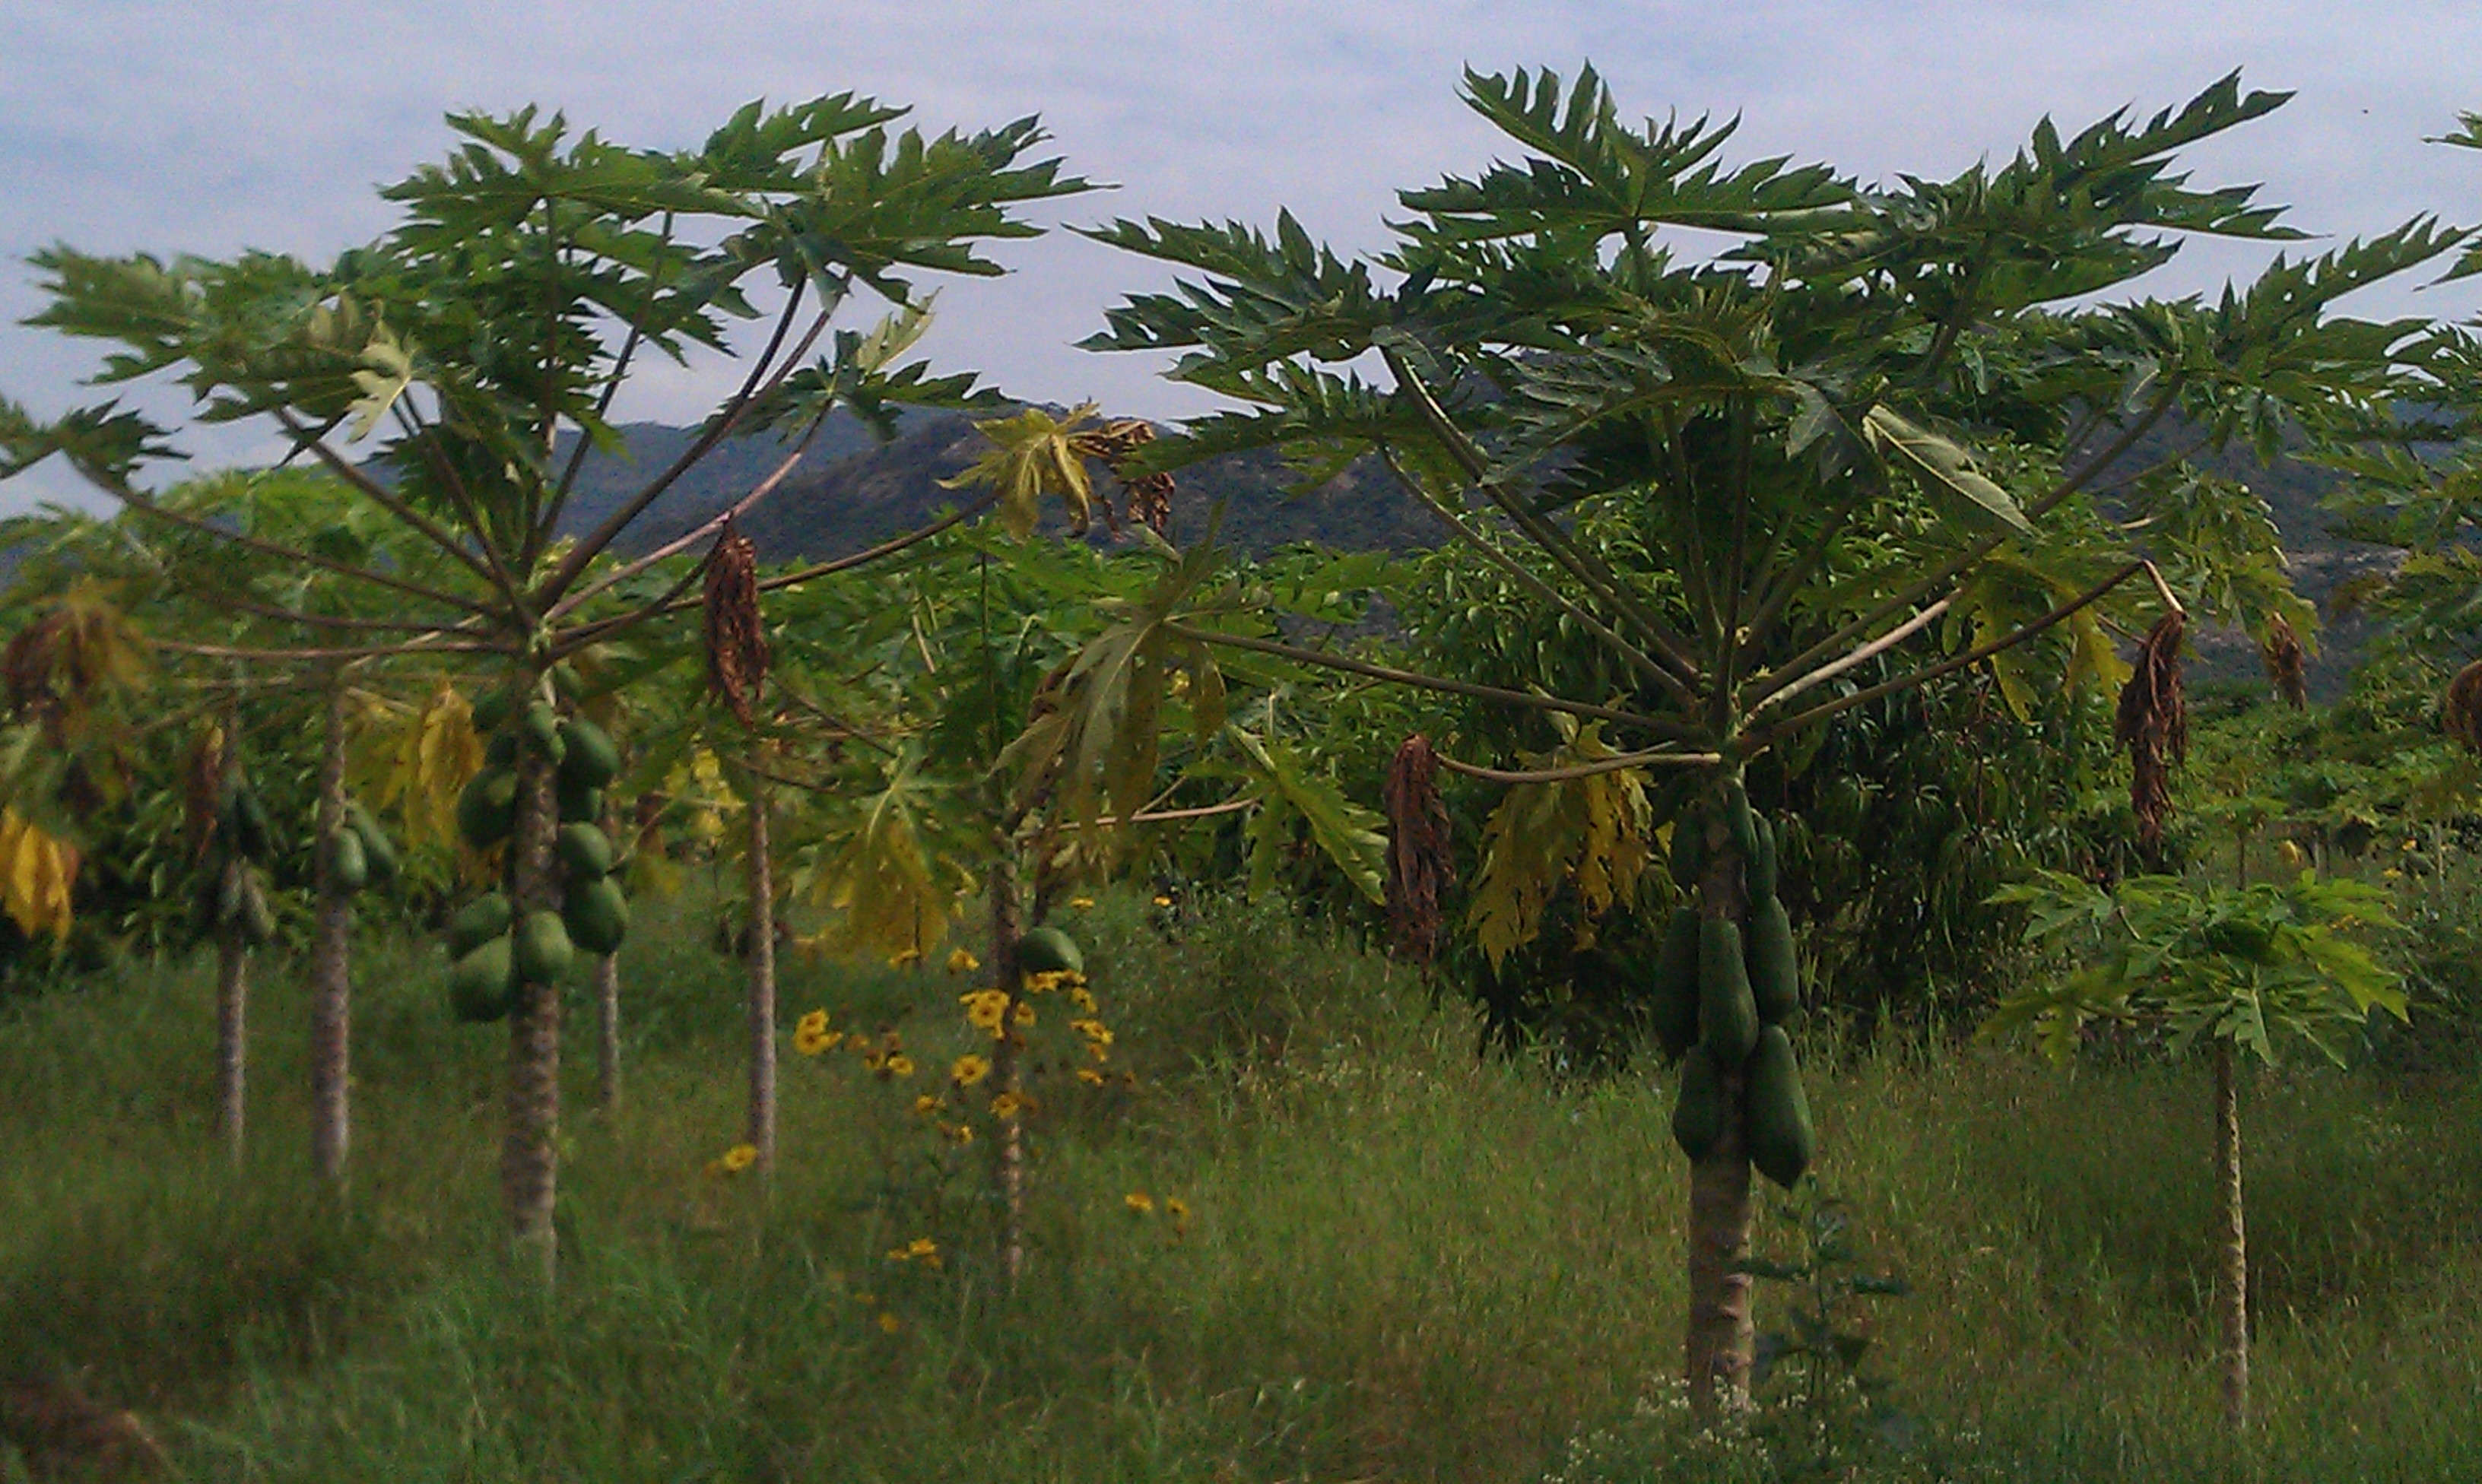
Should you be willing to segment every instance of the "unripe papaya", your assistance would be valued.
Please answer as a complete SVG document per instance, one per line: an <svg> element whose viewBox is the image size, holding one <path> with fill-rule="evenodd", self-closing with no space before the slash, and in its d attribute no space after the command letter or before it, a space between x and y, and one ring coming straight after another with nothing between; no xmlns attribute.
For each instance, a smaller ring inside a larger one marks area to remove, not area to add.
<svg viewBox="0 0 2482 1484"><path fill-rule="evenodd" d="M603 815L603 791L575 782L564 772L557 778L555 790L557 818L562 823L598 822Z"/></svg>
<svg viewBox="0 0 2482 1484"><path fill-rule="evenodd" d="M548 702L537 701L528 706L522 715L521 731L525 742L539 754L557 766L566 759L566 743L562 735L558 714Z"/></svg>
<svg viewBox="0 0 2482 1484"><path fill-rule="evenodd" d="M358 802L348 805L347 824L359 840L367 864L369 879L373 884L384 886L394 879L399 870L399 858L391 841L374 818Z"/></svg>
<svg viewBox="0 0 2482 1484"><path fill-rule="evenodd" d="M246 866L243 870L239 924L244 940L253 945L265 945L276 936L277 924L272 905L255 871Z"/></svg>
<svg viewBox="0 0 2482 1484"><path fill-rule="evenodd" d="M1736 853L1746 866L1758 852L1756 816L1750 806L1745 786L1737 777L1727 783L1725 821Z"/></svg>
<svg viewBox="0 0 2482 1484"><path fill-rule="evenodd" d="M498 892L488 892L473 900L452 918L446 929L446 940L451 958L462 958L486 942L505 935L514 918L510 898Z"/></svg>
<svg viewBox="0 0 2482 1484"><path fill-rule="evenodd" d="M1691 1048L1684 1059L1672 1118L1672 1131L1677 1143L1693 1162L1703 1159L1721 1139L1726 1128L1726 1110L1721 1075L1708 1047L1702 1043Z"/></svg>
<svg viewBox="0 0 2482 1484"><path fill-rule="evenodd" d="M1769 895L1754 903L1749 922L1747 963L1754 1001L1759 1020L1769 1026L1787 1024L1797 1018L1802 1008L1797 956L1788 914L1778 898Z"/></svg>
<svg viewBox="0 0 2482 1484"><path fill-rule="evenodd" d="M570 663L563 659L550 666L548 672L556 695L564 702L575 704L583 693L583 684Z"/></svg>
<svg viewBox="0 0 2482 1484"><path fill-rule="evenodd" d="M568 889L562 918L574 948L592 954L606 955L617 951L626 937L631 923L627 900L619 883L607 875Z"/></svg>
<svg viewBox="0 0 2482 1484"><path fill-rule="evenodd" d="M349 827L337 829L328 840L329 866L331 880L338 891L347 895L358 893L369 881L368 862L359 835Z"/></svg>
<svg viewBox="0 0 2482 1484"><path fill-rule="evenodd" d="M520 919L513 935L515 971L521 982L533 984L554 983L568 976L573 964L573 948L565 924L559 913L534 910Z"/></svg>
<svg viewBox="0 0 2482 1484"><path fill-rule="evenodd" d="M491 734L486 744L483 763L487 769L514 769L517 761L520 743L517 734L514 730L502 729Z"/></svg>
<svg viewBox="0 0 2482 1484"><path fill-rule="evenodd" d="M1738 925L1726 918L1702 917L1700 940L1700 1041L1725 1066L1737 1066L1756 1044L1760 1025L1743 955L1742 936Z"/></svg>
<svg viewBox="0 0 2482 1484"><path fill-rule="evenodd" d="M271 820L263 803L252 790L243 787L235 794L233 817L235 848L242 857L255 863L264 863L271 853L273 837Z"/></svg>
<svg viewBox="0 0 2482 1484"><path fill-rule="evenodd" d="M1769 1026L1763 1030L1751 1061L1746 1102L1749 1149L1752 1162L1766 1178L1789 1189L1809 1166L1814 1151L1814 1133L1797 1062L1787 1035L1781 1027Z"/></svg>
<svg viewBox="0 0 2482 1484"><path fill-rule="evenodd" d="M474 702L471 712L471 724L478 733L492 733L504 727L516 711L516 693L512 688L502 687L487 692Z"/></svg>
<svg viewBox="0 0 2482 1484"><path fill-rule="evenodd" d="M602 729L583 717L572 717L562 725L567 752L561 766L563 781L572 781L576 787L592 789L606 786L619 770L619 753L616 744Z"/></svg>
<svg viewBox="0 0 2482 1484"><path fill-rule="evenodd" d="M516 778L512 772L488 769L476 775L460 794L457 811L460 832L468 845L479 850L488 848L508 837L515 823Z"/></svg>
<svg viewBox="0 0 2482 1484"><path fill-rule="evenodd" d="M481 1023L500 1020L509 1013L517 985L513 967L513 943L505 933L487 940L454 961L447 980L452 1014L462 1023Z"/></svg>
<svg viewBox="0 0 2482 1484"><path fill-rule="evenodd" d="M1754 900L1778 895L1779 874L1778 834L1769 820L1762 816L1753 816L1755 847L1745 858L1745 879L1747 895Z"/></svg>
<svg viewBox="0 0 2482 1484"><path fill-rule="evenodd" d="M608 874L614 863L614 852L610 842L597 824L587 822L575 822L560 825L555 846L571 882L579 882L600 878Z"/></svg>
<svg viewBox="0 0 2482 1484"><path fill-rule="evenodd" d="M1684 891L1695 891L1704 872L1704 820L1703 811L1694 805L1684 808L1675 820L1671 843L1670 869L1675 884Z"/></svg>
<svg viewBox="0 0 2482 1484"><path fill-rule="evenodd" d="M1700 920L1696 907L1682 906L1673 913L1660 948L1649 997L1650 1028L1667 1058L1679 1058L1699 1037L1699 966Z"/></svg>
<svg viewBox="0 0 2482 1484"><path fill-rule="evenodd" d="M1075 942L1058 928L1045 925L1030 929L1018 940L1017 954L1019 973L1028 975L1058 972L1083 973L1082 953Z"/></svg>

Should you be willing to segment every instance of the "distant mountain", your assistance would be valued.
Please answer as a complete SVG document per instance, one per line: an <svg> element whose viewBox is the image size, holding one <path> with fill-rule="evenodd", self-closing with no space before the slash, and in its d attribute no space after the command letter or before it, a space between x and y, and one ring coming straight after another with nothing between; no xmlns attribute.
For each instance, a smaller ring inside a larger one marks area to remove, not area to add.
<svg viewBox="0 0 2482 1484"><path fill-rule="evenodd" d="M897 437L883 444L860 421L840 412L822 428L797 471L741 523L765 562L826 559L914 529L959 502L959 493L939 486L969 464L984 447L967 417L919 412L901 419ZM1256 555L1290 542L1312 541L1341 549L1419 550L1440 539L1437 518L1399 491L1384 471L1365 459L1315 492L1287 495L1295 480L1272 454L1253 454L1211 460L1180 472L1172 535L1185 541L1202 534L1214 502L1224 501L1223 542ZM2303 594L2322 607L2345 579L2390 562L2389 551L2337 539L2317 502L2335 484L2332 474L2285 457L2263 464L2243 450L2207 461L2214 472L2244 482L2269 504ZM691 530L755 487L789 452L785 442L764 435L726 440L682 477L633 528L623 549L646 551ZM571 533L589 529L689 446L695 430L649 424L625 426L626 456L590 455L562 525ZM2315 694L2328 699L2341 690L2364 625L2347 618L2323 635L2309 675ZM2236 632L2198 634L2203 681L2244 681L2258 672L2255 649ZM2144 467L2186 445L2194 434L2171 427L2156 430L2130 453L2129 467Z"/></svg>

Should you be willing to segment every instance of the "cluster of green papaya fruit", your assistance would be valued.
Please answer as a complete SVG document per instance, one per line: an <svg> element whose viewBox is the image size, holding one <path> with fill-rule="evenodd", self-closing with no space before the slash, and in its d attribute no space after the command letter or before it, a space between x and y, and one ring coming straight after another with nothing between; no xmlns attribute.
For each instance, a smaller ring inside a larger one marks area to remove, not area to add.
<svg viewBox="0 0 2482 1484"><path fill-rule="evenodd" d="M350 896L373 885L386 887L396 876L400 863L394 846L373 817L357 802L348 802L343 826L326 845L332 879L339 890Z"/></svg>
<svg viewBox="0 0 2482 1484"><path fill-rule="evenodd" d="M452 963L448 985L452 1012L461 1022L477 1023L505 1019L525 985L557 983L571 973L580 950L596 957L618 950L629 928L628 899L613 874L617 852L601 827L605 787L618 771L618 750L608 734L581 716L563 717L550 699L539 697L517 707L514 695L502 691L476 704L475 725L488 736L484 767L460 796L457 815L462 835L476 850L488 850L509 839L516 819L517 764L527 748L553 766L558 829L554 852L563 876L562 910L515 911L508 887L487 893L455 915L445 934Z"/></svg>
<svg viewBox="0 0 2482 1484"><path fill-rule="evenodd" d="M224 778L218 793L211 850L200 875L191 926L201 939L236 926L244 940L254 945L271 941L277 929L263 872L273 853L273 825L263 802L248 785L233 777Z"/></svg>
<svg viewBox="0 0 2482 1484"><path fill-rule="evenodd" d="M1693 1161L1704 1158L1724 1136L1731 1106L1727 1079L1739 1072L1745 1148L1762 1175L1787 1188L1797 1182L1813 1158L1814 1138L1807 1099L1788 1031L1803 1008L1799 970L1789 919L1777 894L1777 844L1771 823L1753 811L1738 781L1728 786L1720 810L1724 832L1741 871L1747 924L1702 910L1708 866L1707 816L1687 808L1675 826L1670 871L1689 900L1675 911L1663 940L1652 999L1654 1029L1667 1054L1683 1059L1673 1121L1674 1137Z"/></svg>

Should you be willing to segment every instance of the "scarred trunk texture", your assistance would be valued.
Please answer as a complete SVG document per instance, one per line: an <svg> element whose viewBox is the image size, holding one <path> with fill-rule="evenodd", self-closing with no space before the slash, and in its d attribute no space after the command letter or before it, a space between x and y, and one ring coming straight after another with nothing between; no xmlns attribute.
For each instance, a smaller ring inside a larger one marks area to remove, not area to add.
<svg viewBox="0 0 2482 1484"><path fill-rule="evenodd" d="M2228 1424L2236 1431L2247 1425L2249 1382L2248 1281L2242 1185L2239 1112L2233 1051L2230 1041L2218 1039L2214 1045L2215 1155L2218 1196L2222 1206L2223 1229L2220 1235L2217 1304L2223 1365L2223 1402Z"/></svg>
<svg viewBox="0 0 2482 1484"><path fill-rule="evenodd" d="M620 969L617 954L602 956L594 966L594 986L597 1022L598 1107L607 1114L619 1111L622 1102L620 987Z"/></svg>
<svg viewBox="0 0 2482 1484"><path fill-rule="evenodd" d="M1725 1133L1708 1155L1692 1165L1686 1261L1689 1301L1685 1348L1685 1377L1694 1410L1703 1418L1746 1401L1756 1341L1750 1307L1751 1276L1732 1270L1748 1254L1752 1207L1752 1172L1744 1132L1744 1069L1718 1069L1726 1106ZM1718 807L1709 811L1705 875L1702 883L1703 914L1745 925L1748 914L1740 861Z"/></svg>
<svg viewBox="0 0 2482 1484"><path fill-rule="evenodd" d="M991 1086L994 1098L1003 1093L1021 1096L1022 1074L1019 1054L1024 1039L1014 1024L1020 983L1016 960L1022 924L1013 846L1004 841L999 854L989 872L990 959L995 985L1009 996L1001 1035L994 1048ZM999 1223L999 1261L1004 1277L1013 1282L1021 1272L1023 1262L1024 1157L1019 1117L998 1119L992 1152L993 1197Z"/></svg>
<svg viewBox="0 0 2482 1484"><path fill-rule="evenodd" d="M557 1183L561 995L557 984L524 985L510 1015L511 1038L502 1170L503 1194L515 1257L535 1267L546 1289L557 1279L557 1251L554 1217ZM517 914L559 908L559 891L551 872L556 824L552 769L546 761L528 748L519 761L516 819L509 848L514 850L513 904Z"/></svg>
<svg viewBox="0 0 2482 1484"><path fill-rule="evenodd" d="M756 1166L762 1172L772 1171L776 1147L777 1116L777 990L774 925L775 920L769 815L770 799L764 781L753 775L749 804L748 864L752 920L747 1003L749 1045L749 1087L746 1140L757 1150Z"/></svg>
<svg viewBox="0 0 2482 1484"><path fill-rule="evenodd" d="M345 696L341 684L330 690L318 789L315 889L318 905L311 964L311 1031L310 1061L313 1160L319 1175L331 1185L344 1182L350 1144L350 898L333 877L332 843L345 828Z"/></svg>
<svg viewBox="0 0 2482 1484"><path fill-rule="evenodd" d="M246 1148L247 984L248 949L238 922L220 928L217 938L218 965L218 1098L219 1131L233 1163L241 1163Z"/></svg>

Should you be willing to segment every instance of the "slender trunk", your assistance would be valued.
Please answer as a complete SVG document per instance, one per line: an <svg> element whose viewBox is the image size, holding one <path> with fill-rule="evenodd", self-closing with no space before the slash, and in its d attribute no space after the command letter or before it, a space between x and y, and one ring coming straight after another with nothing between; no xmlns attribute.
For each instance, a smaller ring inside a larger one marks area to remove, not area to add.
<svg viewBox="0 0 2482 1484"><path fill-rule="evenodd" d="M1746 1401L1755 1351L1750 1275L1734 1269L1748 1255L1752 1209L1752 1170L1744 1133L1745 1071L1737 1066L1718 1069L1725 1109L1723 1137L1691 1170L1686 1263L1689 1299L1684 1369L1693 1409L1703 1419ZM1702 883L1702 912L1745 925L1748 914L1740 861L1719 808L1709 809L1705 876Z"/></svg>
<svg viewBox="0 0 2482 1484"><path fill-rule="evenodd" d="M556 1281L558 1257L554 1219L557 1185L561 992L557 984L524 984L509 1016L511 1035L502 1177L503 1194L515 1256L535 1266L546 1289ZM557 826L552 768L529 747L520 757L513 850L513 904L517 914L559 909L559 889L552 872L552 852Z"/></svg>
<svg viewBox="0 0 2482 1484"><path fill-rule="evenodd" d="M750 779L748 855L748 876L752 920L747 1003L749 1045L749 1080L746 1140L756 1149L756 1167L763 1173L772 1171L777 1133L777 997L774 903L769 816L770 797L765 781L753 772Z"/></svg>
<svg viewBox="0 0 2482 1484"><path fill-rule="evenodd" d="M1014 845L1004 834L988 880L990 922L990 958L995 986L1009 996L994 1052L991 1083L995 1097L1022 1098L1020 1054L1025 1040L1014 1022L1022 978L1017 968L1017 945L1022 930ZM994 1206L999 1220L999 1260L1004 1279L1014 1282L1021 1271L1023 1261L1024 1158L1020 1115L997 1119L991 1159Z"/></svg>
<svg viewBox="0 0 2482 1484"><path fill-rule="evenodd" d="M617 954L601 956L594 969L594 985L597 1021L597 1082L598 1107L606 1114L619 1112L622 1102L620 988L620 978Z"/></svg>
<svg viewBox="0 0 2482 1484"><path fill-rule="evenodd" d="M217 934L218 973L218 1106L220 1133L232 1163L240 1164L246 1149L247 981L248 948L240 923L224 924ZM245 869L237 857L224 868L231 872Z"/></svg>
<svg viewBox="0 0 2482 1484"><path fill-rule="evenodd" d="M318 781L317 830L314 875L317 908L311 966L311 1030L310 1062L313 1161L319 1175L331 1185L341 1185L346 1174L350 1141L350 897L335 878L333 860L336 839L345 829L345 692L340 681L330 690L325 742Z"/></svg>
<svg viewBox="0 0 2482 1484"><path fill-rule="evenodd" d="M2215 1163L2222 1220L2218 1255L2219 1271L2216 1306L2221 1335L2223 1405L2228 1425L2236 1432L2247 1425L2249 1377L2248 1284L2241 1164L2239 1111L2233 1051L2231 1041L2219 1038L2214 1042Z"/></svg>
<svg viewBox="0 0 2482 1484"><path fill-rule="evenodd" d="M617 953L602 956L595 964L593 984L596 1013L597 1054L597 1098L599 1110L607 1115L619 1112L622 1102L621 1046L620 1041L620 968ZM603 822L608 837L617 843L623 840L618 807L608 808Z"/></svg>

